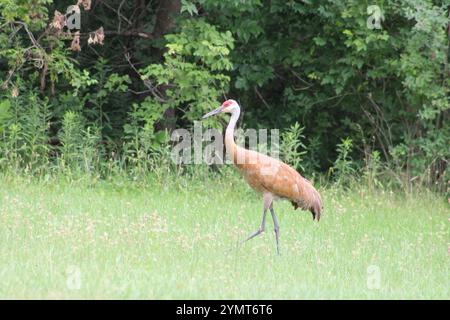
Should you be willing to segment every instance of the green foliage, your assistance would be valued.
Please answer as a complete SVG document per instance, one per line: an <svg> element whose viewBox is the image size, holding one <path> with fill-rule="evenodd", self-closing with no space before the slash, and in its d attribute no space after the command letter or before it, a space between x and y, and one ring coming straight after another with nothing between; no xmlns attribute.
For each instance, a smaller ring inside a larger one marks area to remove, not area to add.
<svg viewBox="0 0 450 320"><path fill-rule="evenodd" d="M305 168L303 165L304 159L307 152L307 148L303 142L305 137L302 133L305 129L297 122L287 130L281 134L281 140L280 149L281 157L285 162L290 164L294 168L305 172Z"/></svg>
<svg viewBox="0 0 450 320"><path fill-rule="evenodd" d="M64 115L62 123L62 129L60 133L60 137L62 145L61 149L63 156L62 158L65 163L71 162L76 166L82 161L78 158L81 154L80 149L82 148L80 143L83 139L84 120L81 115L72 111L67 111Z"/></svg>
<svg viewBox="0 0 450 320"><path fill-rule="evenodd" d="M12 116L11 113L11 109L10 111L11 105L10 100L4 99L6 100L1 101L0 104L0 133L2 133L3 132L8 121Z"/></svg>
<svg viewBox="0 0 450 320"><path fill-rule="evenodd" d="M338 156L334 163L334 164L330 171L334 176L338 185L346 185L354 179L356 173L355 164L350 154L351 154L353 146L353 141L349 138L341 139L341 143L337 145L337 152Z"/></svg>
<svg viewBox="0 0 450 320"><path fill-rule="evenodd" d="M374 150L369 154L367 155L366 160L366 164L363 171L363 177L367 186L368 186L369 190L372 190L376 188L382 189L383 185L381 177L382 171L382 165L381 156L380 151Z"/></svg>
<svg viewBox="0 0 450 320"><path fill-rule="evenodd" d="M181 8L180 12L182 13L184 12L188 12L191 16L199 14L196 6L192 1L185 0L181 0Z"/></svg>
<svg viewBox="0 0 450 320"><path fill-rule="evenodd" d="M150 172L158 169L156 164L159 160L164 162L164 167L170 168L168 146L168 136L167 131L163 130L155 132L155 123L162 119L164 107L161 103L157 102L153 99L148 98L140 104L133 104L132 110L129 114L129 120L124 127L125 140L124 149L124 160L133 178L141 177L146 175Z"/></svg>
<svg viewBox="0 0 450 320"><path fill-rule="evenodd" d="M61 153L59 167L63 169L65 174L70 177L77 176L81 174L96 175L101 171L100 169L102 156L101 137L98 127L85 126L85 120L81 114L73 111L67 111L64 115L62 122L62 128L59 134L60 140L62 145L60 149Z"/></svg>
<svg viewBox="0 0 450 320"><path fill-rule="evenodd" d="M201 115L213 105L218 105L218 100L221 95L227 92L228 83L230 78L222 72L232 69L232 64L228 57L233 46L233 39L230 32L219 33L215 27L200 19L198 20L188 20L183 23L179 33L167 35L166 51L163 64L152 64L142 70L143 79L155 83L155 87L166 86L165 97L160 96L160 100L164 100L164 108L181 108L185 110L185 117L190 120L199 119Z"/></svg>
<svg viewBox="0 0 450 320"><path fill-rule="evenodd" d="M406 163L414 164L409 168L409 179L422 173L436 158L429 155L431 150L444 161L450 157L448 146L432 142L437 134L448 139L448 129L450 100L448 68L448 6L441 1L384 1L378 4L382 13L381 29L371 29L366 25L369 17L367 3L359 1L303 2L272 1L263 6L261 1L248 1L243 5L237 1L221 2L201 0L213 22L234 33L236 47L231 56L235 68L233 73L234 93L246 107L247 126L254 127L260 126L286 128L299 118L305 126L305 136L317 139L320 148L317 155L322 169L327 168L335 157L335 147L342 137L352 137L357 150L362 150L364 141L375 139L375 147L382 150L382 161L386 161L393 165L394 155L389 152L399 145L405 144L411 151L395 171L405 170ZM356 140L355 122L363 127L364 135ZM262 95L254 96L255 86ZM262 103L270 108L261 108Z"/></svg>
<svg viewBox="0 0 450 320"><path fill-rule="evenodd" d="M0 7L1 17L7 22L22 21L30 26L30 30L38 30L45 27L48 14L48 10L47 6L53 2L52 0L35 0L31 1L27 0L0 0Z"/></svg>
<svg viewBox="0 0 450 320"><path fill-rule="evenodd" d="M373 188L392 185L409 190L415 185L425 185L444 192L449 174L450 101L448 4L442 1L428 0L389 0L371 4L359 1L260 1L168 0L166 10L177 9L165 18L158 0L145 6L119 0L98 3L89 10L81 10L80 51L70 51L74 34L51 26L56 10L64 13L73 0L52 1L48 0L18 1L0 0L0 104L1 166L38 172L50 170L63 163L73 171L94 172L105 176L112 170L124 170L138 178L157 169L168 171L174 169L167 156L169 148L168 133L177 127L188 128L205 113L227 98L237 99L244 110L240 126L247 128L276 128L283 132L283 159L308 175L331 170L336 180L346 184L343 177L359 175ZM67 129L72 112L80 118L80 148L67 149L59 140ZM101 26L105 29L104 45L87 44L88 34ZM221 127L221 116L204 121L207 126ZM370 21L380 8L379 29L370 27ZM351 140L351 147L344 158L343 136ZM77 154L69 159L64 153Z"/></svg>
<svg viewBox="0 0 450 320"><path fill-rule="evenodd" d="M12 99L2 101L0 105L0 135L0 166L4 169L10 169L16 172L22 169L34 174L42 172L48 164L48 160L50 148L49 142L49 122L51 115L47 101L41 99L33 92L28 94L24 94Z"/></svg>

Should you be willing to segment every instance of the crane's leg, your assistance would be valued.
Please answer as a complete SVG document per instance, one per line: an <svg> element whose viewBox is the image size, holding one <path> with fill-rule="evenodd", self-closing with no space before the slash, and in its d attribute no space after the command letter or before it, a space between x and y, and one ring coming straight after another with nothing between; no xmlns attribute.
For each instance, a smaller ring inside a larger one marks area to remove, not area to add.
<svg viewBox="0 0 450 320"><path fill-rule="evenodd" d="M274 224L274 229L276 238L277 250L277 254L280 255L279 240L279 226L273 207L272 203L270 206L270 209L272 217Z"/></svg>
<svg viewBox="0 0 450 320"><path fill-rule="evenodd" d="M264 232L265 228L266 217L267 209L265 209L263 215L262 223L261 224L260 228L245 239L244 242L245 242L259 235Z"/></svg>
<svg viewBox="0 0 450 320"><path fill-rule="evenodd" d="M267 211L271 205L273 201L273 198L271 194L267 193L265 194L264 195L264 206L263 217L261 225L259 229L246 238L243 242L245 242L259 235L264 232L265 228L266 221L266 217Z"/></svg>

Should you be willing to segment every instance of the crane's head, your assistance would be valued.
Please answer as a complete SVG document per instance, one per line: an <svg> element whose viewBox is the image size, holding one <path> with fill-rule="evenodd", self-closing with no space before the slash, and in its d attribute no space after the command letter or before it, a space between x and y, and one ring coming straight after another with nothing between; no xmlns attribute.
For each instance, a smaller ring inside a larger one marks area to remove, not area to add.
<svg viewBox="0 0 450 320"><path fill-rule="evenodd" d="M202 117L204 119L211 116L215 115L219 113L232 113L240 109L239 105L235 100L231 99L224 101L223 103L220 107L206 114Z"/></svg>

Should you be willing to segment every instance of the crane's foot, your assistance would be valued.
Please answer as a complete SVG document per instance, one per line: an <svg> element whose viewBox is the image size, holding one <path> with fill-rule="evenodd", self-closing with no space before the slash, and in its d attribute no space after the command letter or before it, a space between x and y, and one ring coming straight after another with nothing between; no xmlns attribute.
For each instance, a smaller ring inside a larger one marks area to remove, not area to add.
<svg viewBox="0 0 450 320"><path fill-rule="evenodd" d="M243 243L263 233L264 232L264 228L259 228L259 229L246 238L243 242Z"/></svg>
<svg viewBox="0 0 450 320"><path fill-rule="evenodd" d="M262 221L260 228L245 239L242 243L244 243L249 240L261 234L265 231L266 217L267 209L269 205L266 205L265 203L264 209Z"/></svg>

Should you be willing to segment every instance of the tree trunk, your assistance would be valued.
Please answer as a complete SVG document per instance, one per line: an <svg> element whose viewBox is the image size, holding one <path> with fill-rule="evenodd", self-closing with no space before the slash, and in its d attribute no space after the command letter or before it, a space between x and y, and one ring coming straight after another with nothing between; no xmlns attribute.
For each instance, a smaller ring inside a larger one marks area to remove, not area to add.
<svg viewBox="0 0 450 320"><path fill-rule="evenodd" d="M175 24L175 17L180 13L181 7L181 0L160 0L160 2L156 14L156 19L155 26L153 32L155 39L160 38L169 33ZM167 108L164 113L164 117L162 121L157 125L157 129L166 129L170 132L174 130L176 125L176 114L174 108ZM165 97L165 88L161 88L161 92ZM162 57L164 50L160 52L161 57Z"/></svg>
<svg viewBox="0 0 450 320"><path fill-rule="evenodd" d="M160 2L156 14L156 19L155 26L153 32L155 38L159 38L163 36L169 32L174 26L174 17L180 12L181 8L181 0L160 0Z"/></svg>

